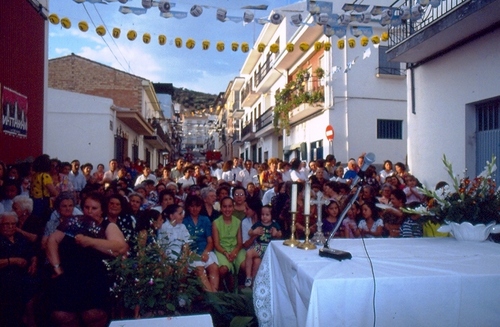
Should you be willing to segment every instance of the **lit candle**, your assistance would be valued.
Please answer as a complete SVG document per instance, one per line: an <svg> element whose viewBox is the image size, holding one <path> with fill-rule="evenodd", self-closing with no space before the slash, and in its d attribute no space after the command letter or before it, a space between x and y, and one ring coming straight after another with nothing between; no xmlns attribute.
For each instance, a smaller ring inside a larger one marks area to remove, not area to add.
<svg viewBox="0 0 500 327"><path fill-rule="evenodd" d="M297 184L295 183L292 184L291 195L291 212L296 212L297 210Z"/></svg>
<svg viewBox="0 0 500 327"><path fill-rule="evenodd" d="M304 205L304 215L309 215L310 213L310 206L311 188L311 184L308 182L306 182L305 185Z"/></svg>

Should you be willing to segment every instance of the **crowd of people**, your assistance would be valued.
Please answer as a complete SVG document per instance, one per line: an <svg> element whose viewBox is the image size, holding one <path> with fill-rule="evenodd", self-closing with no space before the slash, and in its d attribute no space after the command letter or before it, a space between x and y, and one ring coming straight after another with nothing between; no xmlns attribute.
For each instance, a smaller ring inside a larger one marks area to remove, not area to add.
<svg viewBox="0 0 500 327"><path fill-rule="evenodd" d="M235 157L224 162L187 162L181 158L172 165L159 165L154 171L147 163L110 160L107 171L103 163L94 168L90 163L81 164L78 159L66 163L42 154L27 166L7 166L0 160L0 326L37 326L37 300L43 304L49 322L58 326L105 326L109 319L109 289L104 261L120 256L131 255L144 235L166 245L165 255L193 253L199 258L190 264L206 292L230 291L237 287L251 287L269 242L275 239L288 239L291 235L291 184L298 183L295 237L302 240L306 233L304 206L310 201L305 201L305 182L311 183L311 198L325 200L323 205L310 205L310 235L320 227L326 238L336 229L335 237L408 237L439 236L434 225L423 226L418 216L405 213L400 209L424 204L428 199L418 190L419 180L407 172L404 164L385 161L381 171L370 165L363 173L362 191L342 222L338 219L353 193L352 184L359 174L364 158L350 159L345 167L332 155L308 163L293 158L290 163L273 157L261 164ZM322 224L317 224L319 210L322 214Z"/></svg>

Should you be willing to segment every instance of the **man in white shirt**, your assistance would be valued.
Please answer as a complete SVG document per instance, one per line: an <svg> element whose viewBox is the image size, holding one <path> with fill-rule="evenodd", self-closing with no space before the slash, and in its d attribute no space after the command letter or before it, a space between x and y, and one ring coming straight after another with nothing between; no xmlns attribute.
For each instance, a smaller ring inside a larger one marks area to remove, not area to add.
<svg viewBox="0 0 500 327"><path fill-rule="evenodd" d="M184 163L184 159L178 159L176 163L176 167L173 168L170 173L170 178L175 181L177 182L179 178L181 178L183 175Z"/></svg>
<svg viewBox="0 0 500 327"><path fill-rule="evenodd" d="M184 176L178 179L177 182L178 184L182 184L182 189L184 189L188 188L192 185L196 185L196 180L194 177L194 168L193 166L189 166L185 168L184 169Z"/></svg>
<svg viewBox="0 0 500 327"><path fill-rule="evenodd" d="M69 181L71 182L74 188L74 191L79 192L84 188L87 182L85 178L81 172L80 171L80 164L79 160L73 160L71 163L71 170L68 176ZM78 199L78 195L77 193L77 197Z"/></svg>
<svg viewBox="0 0 500 327"><path fill-rule="evenodd" d="M118 178L118 163L116 159L111 159L109 163L109 170L104 173L103 182L104 183L110 183Z"/></svg>
<svg viewBox="0 0 500 327"><path fill-rule="evenodd" d="M245 169L241 170L238 174L236 179L239 184L240 182L242 186L246 189L248 183L254 183L254 184L257 188L259 184L259 179L257 170L254 168L251 160L246 160L245 163Z"/></svg>
<svg viewBox="0 0 500 327"><path fill-rule="evenodd" d="M263 206L268 205L270 205L273 197L277 195L279 191L279 186L280 182L278 180L274 180L276 181L273 181L273 187L268 189L264 194L262 198L262 204Z"/></svg>
<svg viewBox="0 0 500 327"><path fill-rule="evenodd" d="M151 174L151 169L149 165L145 165L145 166L143 169L143 174L142 174L139 176L137 178L135 182L134 186L140 185L143 181L147 180L151 180L155 182L156 182L156 176L153 175L155 174Z"/></svg>
<svg viewBox="0 0 500 327"><path fill-rule="evenodd" d="M234 157L233 160L233 166L231 170L231 182L233 186L237 184L237 178L239 174L242 169L239 166L239 159L238 157Z"/></svg>

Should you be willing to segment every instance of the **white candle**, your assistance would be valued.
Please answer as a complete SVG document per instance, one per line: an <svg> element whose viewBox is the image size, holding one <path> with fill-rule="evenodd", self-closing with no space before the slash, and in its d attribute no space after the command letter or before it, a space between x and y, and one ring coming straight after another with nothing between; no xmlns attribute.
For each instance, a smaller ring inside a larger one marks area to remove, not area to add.
<svg viewBox="0 0 500 327"><path fill-rule="evenodd" d="M309 215L310 213L310 206L311 188L311 184L308 182L306 182L305 185L304 205L304 215Z"/></svg>
<svg viewBox="0 0 500 327"><path fill-rule="evenodd" d="M297 184L295 183L292 184L291 195L291 212L296 212L297 210Z"/></svg>

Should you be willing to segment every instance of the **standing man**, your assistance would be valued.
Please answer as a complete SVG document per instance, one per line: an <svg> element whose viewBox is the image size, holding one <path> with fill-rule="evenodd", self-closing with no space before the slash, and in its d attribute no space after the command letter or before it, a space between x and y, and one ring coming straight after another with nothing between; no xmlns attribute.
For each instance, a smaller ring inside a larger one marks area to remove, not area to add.
<svg viewBox="0 0 500 327"><path fill-rule="evenodd" d="M251 160L246 160L244 166L245 164L245 168L238 173L237 178L237 182L246 189L249 182L250 183L251 182L258 187L259 183L258 173L256 169L254 167L253 169L253 164Z"/></svg>
<svg viewBox="0 0 500 327"><path fill-rule="evenodd" d="M79 196L79 193L85 186L87 182L85 177L84 177L83 173L80 172L80 164L79 160L73 160L71 163L71 170L68 176L69 181L72 183L74 190L76 193L76 197L78 200Z"/></svg>
<svg viewBox="0 0 500 327"><path fill-rule="evenodd" d="M143 174L139 175L136 180L134 186L136 186L140 185L143 181L147 180L151 180L154 182L153 185L153 187L156 181L156 177L155 175L151 173L151 169L149 165L146 164L143 169Z"/></svg>
<svg viewBox="0 0 500 327"><path fill-rule="evenodd" d="M239 165L239 159L241 158L235 157L233 159L233 166L231 170L231 182L233 186L237 185L237 178L241 170L242 170Z"/></svg>
<svg viewBox="0 0 500 327"><path fill-rule="evenodd" d="M116 159L111 159L109 162L109 170L104 173L103 182L104 184L108 184L117 179L118 177L118 163Z"/></svg>
<svg viewBox="0 0 500 327"><path fill-rule="evenodd" d="M184 160L182 159L178 159L176 163L176 167L173 168L170 173L170 178L176 182L177 182L179 178L183 177L184 174L183 173Z"/></svg>

